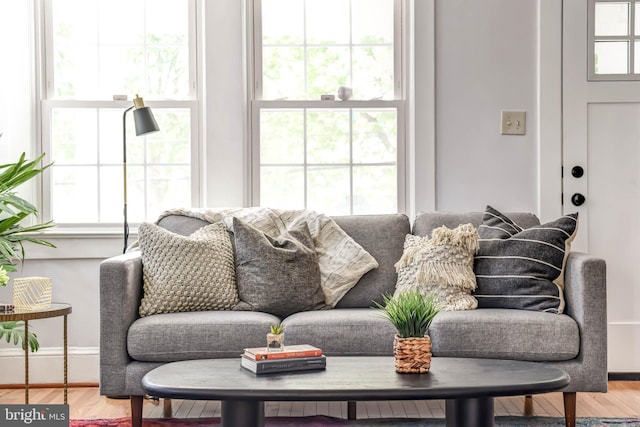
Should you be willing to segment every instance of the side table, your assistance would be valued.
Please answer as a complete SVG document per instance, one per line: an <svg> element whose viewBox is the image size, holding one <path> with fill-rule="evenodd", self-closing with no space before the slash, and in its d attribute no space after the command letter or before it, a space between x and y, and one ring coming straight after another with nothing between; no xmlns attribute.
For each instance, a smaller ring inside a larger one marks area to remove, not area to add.
<svg viewBox="0 0 640 427"><path fill-rule="evenodd" d="M29 332L28 325L28 321L32 320L50 318L64 316L63 334L64 340L63 348L64 352L64 403L67 404L67 390L68 386L67 365L68 361L67 344L67 315L71 313L72 309L70 304L62 303L52 303L49 307L40 309L30 310L18 310L8 313L0 313L0 322L9 321L24 321L25 341ZM29 347L28 340L25 344L25 404L29 404Z"/></svg>

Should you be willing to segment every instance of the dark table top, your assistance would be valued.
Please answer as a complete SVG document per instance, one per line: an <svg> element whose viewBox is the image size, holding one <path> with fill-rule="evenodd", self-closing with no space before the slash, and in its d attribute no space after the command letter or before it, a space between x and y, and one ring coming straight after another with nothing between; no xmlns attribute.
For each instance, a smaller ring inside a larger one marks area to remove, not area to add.
<svg viewBox="0 0 640 427"><path fill-rule="evenodd" d="M279 373L256 375L240 366L239 358L182 361L165 364L147 373L142 380L143 387L150 395L166 398L204 400L312 401L444 399L535 394L558 390L569 383L570 378L563 370L540 363L505 360L433 357L429 374L400 374L395 372L393 357L328 357L326 370Z"/></svg>

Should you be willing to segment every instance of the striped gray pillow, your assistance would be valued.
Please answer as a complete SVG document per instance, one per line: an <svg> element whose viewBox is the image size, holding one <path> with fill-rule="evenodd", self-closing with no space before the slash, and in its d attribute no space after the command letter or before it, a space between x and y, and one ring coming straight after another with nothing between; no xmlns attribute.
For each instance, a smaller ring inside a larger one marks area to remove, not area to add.
<svg viewBox="0 0 640 427"><path fill-rule="evenodd" d="M526 229L522 228L505 215L488 205L478 230L479 238L479 249L474 261L474 271L476 275L477 287L475 294L479 308L507 308L562 313L564 306L564 270L571 243L577 231L578 213L570 214L548 223Z"/></svg>

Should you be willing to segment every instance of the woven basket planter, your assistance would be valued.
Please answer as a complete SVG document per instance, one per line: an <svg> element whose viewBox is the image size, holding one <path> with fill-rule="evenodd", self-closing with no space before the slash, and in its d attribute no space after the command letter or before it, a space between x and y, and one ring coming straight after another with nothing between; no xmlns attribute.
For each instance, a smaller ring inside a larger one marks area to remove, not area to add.
<svg viewBox="0 0 640 427"><path fill-rule="evenodd" d="M395 368L397 373L425 373L429 372L432 354L431 351L431 340L429 336L421 337L401 338L396 334L394 338L394 345L393 343L395 362Z"/></svg>

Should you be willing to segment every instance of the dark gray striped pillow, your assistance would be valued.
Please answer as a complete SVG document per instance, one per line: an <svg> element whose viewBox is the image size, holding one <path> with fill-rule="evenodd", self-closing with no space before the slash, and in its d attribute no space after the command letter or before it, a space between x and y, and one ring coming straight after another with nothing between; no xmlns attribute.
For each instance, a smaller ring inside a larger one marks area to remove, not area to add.
<svg viewBox="0 0 640 427"><path fill-rule="evenodd" d="M474 266L477 282L477 289L474 294L478 301L478 308L507 308L562 313L564 306L564 269L571 243L577 230L578 213L566 215L554 221L541 225L524 229L500 212L488 205L478 230L479 238L479 250L475 257Z"/></svg>

